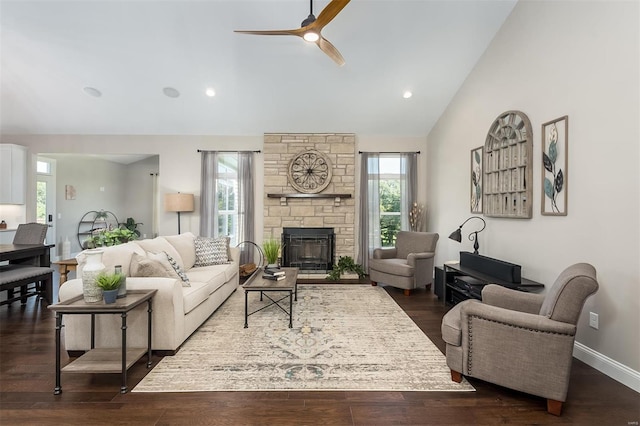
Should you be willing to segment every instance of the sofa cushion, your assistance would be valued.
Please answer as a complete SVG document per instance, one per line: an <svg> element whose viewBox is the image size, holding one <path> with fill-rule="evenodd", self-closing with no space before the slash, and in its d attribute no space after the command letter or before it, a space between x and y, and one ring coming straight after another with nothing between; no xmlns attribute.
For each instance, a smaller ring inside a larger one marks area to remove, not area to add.
<svg viewBox="0 0 640 426"><path fill-rule="evenodd" d="M163 237L157 237L153 239L138 240L137 243L147 252L158 253L165 252L175 259L184 270L184 263L180 255L176 249Z"/></svg>
<svg viewBox="0 0 640 426"><path fill-rule="evenodd" d="M191 281L208 283L210 295L212 293L229 280L227 277L225 272L228 266L229 265L212 265L210 266L193 268L186 273Z"/></svg>
<svg viewBox="0 0 640 426"><path fill-rule="evenodd" d="M167 236L164 237L176 250L179 254L183 263L181 266L186 270L190 269L194 266L196 258L195 249L195 236L190 231L179 235Z"/></svg>
<svg viewBox="0 0 640 426"><path fill-rule="evenodd" d="M414 273L414 267L408 265L406 259L392 258L394 259L370 259L369 264L370 269L394 275L410 277L413 277Z"/></svg>
<svg viewBox="0 0 640 426"><path fill-rule="evenodd" d="M209 287L206 283L197 282L193 282L189 288L183 288L183 302L184 314L188 314L190 312L195 308L202 303L207 300L210 294Z"/></svg>
<svg viewBox="0 0 640 426"><path fill-rule="evenodd" d="M229 263L229 238L227 237L210 238L197 236L195 239L195 250L196 258L194 267L199 267L213 265L217 265Z"/></svg>
<svg viewBox="0 0 640 426"><path fill-rule="evenodd" d="M136 253L144 255L145 251L135 242L127 242L129 243L106 247L97 248L103 251L102 262L105 266L105 270L108 272L112 272L115 266L118 265L122 266L122 271L126 276L131 276L129 268L130 266L132 255ZM81 277L82 271L86 262L86 256L83 251L76 256L77 262L78 260L77 277Z"/></svg>

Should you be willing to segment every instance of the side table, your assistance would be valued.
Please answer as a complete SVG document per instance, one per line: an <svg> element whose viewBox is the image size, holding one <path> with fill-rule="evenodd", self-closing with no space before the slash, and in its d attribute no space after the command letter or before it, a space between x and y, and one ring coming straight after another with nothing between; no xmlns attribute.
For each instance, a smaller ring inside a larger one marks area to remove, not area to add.
<svg viewBox="0 0 640 426"><path fill-rule="evenodd" d="M74 257L70 259L61 260L50 262L53 264L58 265L58 270L60 275L59 286L60 286L68 280L68 273L72 271L76 271L78 263Z"/></svg>
<svg viewBox="0 0 640 426"><path fill-rule="evenodd" d="M106 304L102 301L95 303L86 303L81 295L60 303L47 306L56 313L56 385L53 393L57 395L62 393L61 380L61 371L73 373L121 373L122 379L120 393L127 393L127 370L146 353L148 358L147 363L147 368L151 368L152 308L152 299L158 290L133 290L127 292L126 297L119 299L114 304ZM62 322L64 314L91 314L91 350L61 369L61 330L63 326ZM95 348L95 317L99 314L120 314L122 321L122 348ZM148 323L148 331L147 348L127 348L126 332L127 328L127 316L128 312L140 305L147 301Z"/></svg>

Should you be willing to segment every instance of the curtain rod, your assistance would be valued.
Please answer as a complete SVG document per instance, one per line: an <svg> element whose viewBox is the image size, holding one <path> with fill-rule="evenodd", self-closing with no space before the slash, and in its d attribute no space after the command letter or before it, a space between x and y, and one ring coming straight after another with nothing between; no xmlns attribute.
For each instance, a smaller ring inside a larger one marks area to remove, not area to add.
<svg viewBox="0 0 640 426"><path fill-rule="evenodd" d="M235 152L240 153L250 152L257 153L261 153L261 150L246 151L230 150L203 150L199 149L196 151L200 153L203 152L214 152L227 153L231 153Z"/></svg>
<svg viewBox="0 0 640 426"><path fill-rule="evenodd" d="M365 153L384 154L406 154L410 153L421 154L421 151L417 151L401 152L370 152L358 151L359 154Z"/></svg>

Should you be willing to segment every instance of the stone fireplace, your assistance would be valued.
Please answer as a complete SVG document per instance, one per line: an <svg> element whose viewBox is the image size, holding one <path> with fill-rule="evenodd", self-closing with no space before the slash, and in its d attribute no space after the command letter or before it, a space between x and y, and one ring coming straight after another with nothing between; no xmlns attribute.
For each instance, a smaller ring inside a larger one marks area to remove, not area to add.
<svg viewBox="0 0 640 426"><path fill-rule="evenodd" d="M334 262L335 244L335 234L333 228L294 228L284 227L282 235L282 264L286 267L296 267L303 271L316 271L327 272L332 270Z"/></svg>
<svg viewBox="0 0 640 426"><path fill-rule="evenodd" d="M333 228L335 248L332 261L337 261L339 256L350 256L356 259L355 240L355 160L355 135L330 133L322 134L264 134L264 238L282 239L283 228ZM312 194L300 193L289 181L288 173L290 162L299 154L310 149L323 154L331 164L330 182L321 192Z"/></svg>

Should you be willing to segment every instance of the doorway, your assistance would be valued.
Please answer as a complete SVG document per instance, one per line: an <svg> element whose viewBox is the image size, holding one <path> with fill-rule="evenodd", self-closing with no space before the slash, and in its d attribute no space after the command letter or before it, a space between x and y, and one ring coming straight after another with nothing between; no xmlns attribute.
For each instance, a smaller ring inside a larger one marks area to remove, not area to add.
<svg viewBox="0 0 640 426"><path fill-rule="evenodd" d="M56 218L56 178L55 174L56 168L56 160L44 157L38 156L36 166L36 222L48 225L48 228L45 242L53 245L56 241L55 216Z"/></svg>

